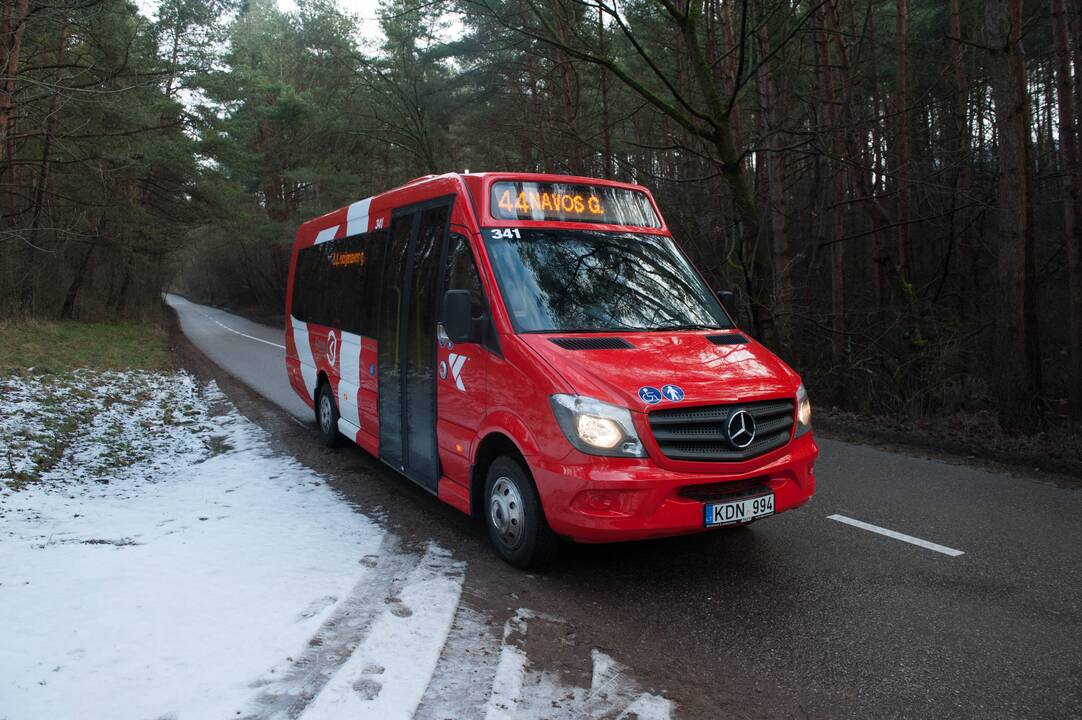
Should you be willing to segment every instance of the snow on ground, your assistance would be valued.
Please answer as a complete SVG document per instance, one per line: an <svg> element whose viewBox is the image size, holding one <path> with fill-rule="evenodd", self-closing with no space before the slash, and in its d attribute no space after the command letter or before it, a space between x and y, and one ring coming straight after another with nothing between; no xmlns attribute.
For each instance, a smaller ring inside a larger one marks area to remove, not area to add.
<svg viewBox="0 0 1082 720"><path fill-rule="evenodd" d="M26 482L64 487L90 479L102 483L120 480L134 480L136 485L201 458L214 440L213 427L208 421L207 398L190 375L183 373L125 372L80 370L71 373L0 377L0 479L10 485Z"/></svg>
<svg viewBox="0 0 1082 720"><path fill-rule="evenodd" d="M543 627L535 614L522 609L499 634L481 614L460 604L466 567L434 544L418 556L340 498L317 473L272 450L268 435L234 410L213 384L204 387L185 373L80 372L61 376L0 377L0 720L286 718L489 718L670 717L669 701L641 691L613 659L592 650L593 677L574 687L529 661L528 627Z"/></svg>

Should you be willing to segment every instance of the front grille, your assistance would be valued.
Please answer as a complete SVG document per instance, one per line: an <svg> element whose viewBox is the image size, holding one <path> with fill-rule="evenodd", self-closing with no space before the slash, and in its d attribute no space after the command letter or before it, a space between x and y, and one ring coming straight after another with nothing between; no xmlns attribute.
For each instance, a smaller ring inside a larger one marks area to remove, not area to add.
<svg viewBox="0 0 1082 720"><path fill-rule="evenodd" d="M616 349L631 349L635 347L626 340L622 338L605 337L597 338L550 338L551 342L565 349L572 350L593 350Z"/></svg>
<svg viewBox="0 0 1082 720"><path fill-rule="evenodd" d="M685 486L678 489L677 496L684 498L704 502L712 502L737 500L747 497L754 497L769 493L768 477L759 477L746 480L724 481Z"/></svg>
<svg viewBox="0 0 1082 720"><path fill-rule="evenodd" d="M781 447L788 442L791 433L795 405L792 399L771 401L657 410L649 413L648 420L655 439L664 455L671 459L707 462L735 462L749 459ZM738 448L729 440L728 423L731 414L739 410L746 410L755 420L756 430L753 442L746 448Z"/></svg>

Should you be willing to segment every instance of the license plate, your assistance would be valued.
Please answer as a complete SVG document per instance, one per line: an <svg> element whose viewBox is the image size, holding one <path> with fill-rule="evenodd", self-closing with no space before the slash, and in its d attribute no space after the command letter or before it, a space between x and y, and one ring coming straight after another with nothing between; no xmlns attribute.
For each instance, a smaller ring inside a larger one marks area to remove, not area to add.
<svg viewBox="0 0 1082 720"><path fill-rule="evenodd" d="M774 514L774 494L760 496L729 502L708 504L704 505L705 515L705 526L709 527L741 523L757 518Z"/></svg>

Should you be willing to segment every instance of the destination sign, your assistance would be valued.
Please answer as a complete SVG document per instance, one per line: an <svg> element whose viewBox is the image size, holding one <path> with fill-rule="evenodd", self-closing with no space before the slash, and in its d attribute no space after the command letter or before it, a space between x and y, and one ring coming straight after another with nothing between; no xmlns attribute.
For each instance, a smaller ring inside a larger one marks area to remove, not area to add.
<svg viewBox="0 0 1082 720"><path fill-rule="evenodd" d="M492 184L490 201L492 218L499 220L527 220L581 222L646 227L660 227L660 222L646 194L640 191L596 185L504 181Z"/></svg>
<svg viewBox="0 0 1082 720"><path fill-rule="evenodd" d="M338 267L354 265L361 266L365 264L366 257L364 252L334 252L331 257L331 262L333 267Z"/></svg>

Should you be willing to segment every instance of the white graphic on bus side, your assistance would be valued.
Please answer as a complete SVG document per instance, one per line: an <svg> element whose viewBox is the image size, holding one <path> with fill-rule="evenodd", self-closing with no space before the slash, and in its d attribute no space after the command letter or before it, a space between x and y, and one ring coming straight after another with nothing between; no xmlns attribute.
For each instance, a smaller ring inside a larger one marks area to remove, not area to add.
<svg viewBox="0 0 1082 720"><path fill-rule="evenodd" d="M461 373L463 366L467 359L464 355L451 353L448 358L451 374L454 380L456 387L461 391L465 391L465 389Z"/></svg>
<svg viewBox="0 0 1082 720"><path fill-rule="evenodd" d="M326 353L326 355L328 362L331 367L335 367L337 359L337 347L338 341L336 336L333 331L328 334Z"/></svg>

